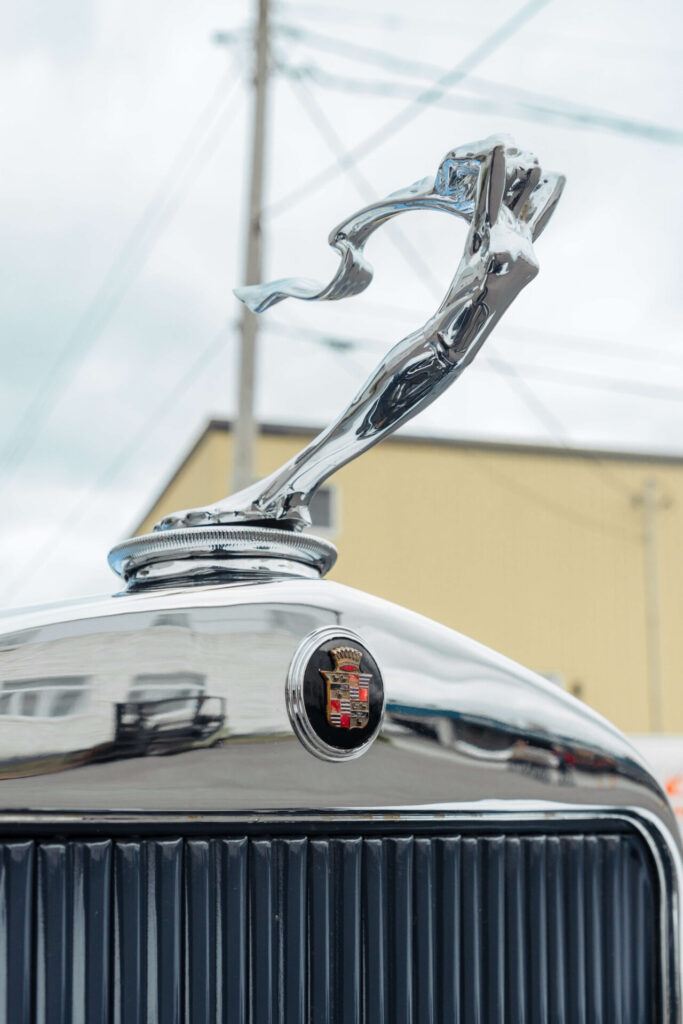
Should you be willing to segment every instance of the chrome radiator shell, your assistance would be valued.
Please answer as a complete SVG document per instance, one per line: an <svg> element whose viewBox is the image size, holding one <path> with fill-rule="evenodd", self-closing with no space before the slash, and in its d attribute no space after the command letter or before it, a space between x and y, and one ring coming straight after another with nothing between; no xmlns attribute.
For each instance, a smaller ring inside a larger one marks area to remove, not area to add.
<svg viewBox="0 0 683 1024"><path fill-rule="evenodd" d="M2 616L0 652L0 829L4 837L68 832L106 836L161 828L169 834L215 835L226 829L297 828L297 822L348 823L349 829L372 822L387 836L399 824L448 825L454 835L473 820L513 831L522 823L546 823L549 830L575 823L625 823L641 835L654 859L658 881L657 925L664 1020L679 1020L681 847L676 821L663 792L626 738L598 715L544 679L463 636L391 604L329 581L282 580L263 583L187 587L84 601ZM359 760L341 764L315 761L294 735L286 711L285 686L290 660L301 640L314 630L331 624L357 631L383 670L387 704L381 735ZM117 722L135 692L141 697L132 728L139 745L117 734ZM161 718L150 731L146 702L162 681ZM193 708L200 679L202 699L216 702L200 728ZM36 704L68 714L18 715L7 711L35 711ZM183 690L175 706L167 685Z"/></svg>

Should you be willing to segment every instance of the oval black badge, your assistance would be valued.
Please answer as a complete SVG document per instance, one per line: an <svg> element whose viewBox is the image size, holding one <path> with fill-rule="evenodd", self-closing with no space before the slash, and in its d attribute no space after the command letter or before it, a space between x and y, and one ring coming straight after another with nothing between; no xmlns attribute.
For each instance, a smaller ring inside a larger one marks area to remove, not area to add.
<svg viewBox="0 0 683 1024"><path fill-rule="evenodd" d="M384 713L384 684L377 663L357 634L341 627L323 627L306 636L293 656L287 680L287 706L291 722L298 737L310 752L323 759L339 761L357 757L369 747L378 733Z"/></svg>

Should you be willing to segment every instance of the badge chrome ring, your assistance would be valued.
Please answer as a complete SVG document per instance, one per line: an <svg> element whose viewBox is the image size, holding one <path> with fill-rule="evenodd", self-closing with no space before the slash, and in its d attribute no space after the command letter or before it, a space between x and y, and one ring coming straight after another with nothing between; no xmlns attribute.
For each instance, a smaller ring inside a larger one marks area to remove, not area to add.
<svg viewBox="0 0 683 1024"><path fill-rule="evenodd" d="M383 680L375 659L359 634L346 628L333 626L324 626L313 631L304 638L296 649L289 667L286 684L286 705L291 724L296 735L306 749L315 756L323 760L340 762L356 759L366 752L379 734L384 718L386 699ZM381 704L378 718L372 730L361 743L348 749L326 742L314 727L309 716L304 691L307 670L311 659L325 643L336 640L350 642L359 646L364 654L371 658L377 668L377 678L373 677L381 692Z"/></svg>

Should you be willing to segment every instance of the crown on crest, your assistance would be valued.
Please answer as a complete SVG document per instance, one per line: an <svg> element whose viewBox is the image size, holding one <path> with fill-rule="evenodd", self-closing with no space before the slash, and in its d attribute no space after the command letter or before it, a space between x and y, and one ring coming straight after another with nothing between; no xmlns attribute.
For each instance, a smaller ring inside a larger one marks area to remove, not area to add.
<svg viewBox="0 0 683 1024"><path fill-rule="evenodd" d="M337 668L349 664L359 669L362 657L362 653L356 649L351 647L340 647L329 651L335 661L335 667Z"/></svg>

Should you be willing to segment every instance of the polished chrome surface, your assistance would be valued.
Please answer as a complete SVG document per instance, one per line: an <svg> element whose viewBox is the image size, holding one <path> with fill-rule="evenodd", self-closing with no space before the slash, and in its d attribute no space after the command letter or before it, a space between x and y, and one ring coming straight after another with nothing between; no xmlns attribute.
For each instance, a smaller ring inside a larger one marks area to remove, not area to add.
<svg viewBox="0 0 683 1024"><path fill-rule="evenodd" d="M304 637L294 654L288 670L286 685L286 705L292 728L306 749L322 760L337 762L353 760L367 752L375 740L382 727L386 705L385 701L379 721L362 745L348 750L343 750L326 743L318 734L312 726L306 710L304 696L304 676L309 659L319 646L327 640L343 638L354 644L363 644L363 639L357 632L336 626L322 626Z"/></svg>
<svg viewBox="0 0 683 1024"><path fill-rule="evenodd" d="M634 748L614 727L557 687L465 637L396 606L326 580L284 580L149 591L0 615L0 829L195 828L204 834L241 822L266 828L293 827L296 822L373 822L387 831L398 821L463 822L575 821L579 833L588 821L627 820L646 838L660 878L659 924L671 1021L679 1019L681 842L675 818L661 789ZM380 736L361 759L342 764L314 760L293 732L287 709L286 682L290 662L303 639L322 626L354 632L382 666L387 708Z"/></svg>
<svg viewBox="0 0 683 1024"><path fill-rule="evenodd" d="M284 580L265 583L220 585L137 593L0 617L0 809L184 812L222 812L338 808L474 805L480 800L549 800L595 806L640 806L659 816L676 835L676 824L665 797L628 741L607 722L552 684L459 634L389 603L329 581ZM285 687L291 659L304 637L323 626L354 630L381 666L386 696L385 722L376 743L359 762L338 765L314 762L293 733L287 711ZM146 704L146 716L158 701L153 738L133 756L116 732L117 705ZM196 697L225 702L221 731L206 736Z"/></svg>
<svg viewBox="0 0 683 1024"><path fill-rule="evenodd" d="M188 529L160 536L156 534L144 535L123 542L111 549L108 560L111 568L131 585L156 582L169 583L176 579L227 576L232 579L241 575L253 577L265 572L270 576L305 576L315 578L328 572L337 559L336 547L328 541L310 534L297 534L277 529L249 526L245 527L216 527Z"/></svg>
<svg viewBox="0 0 683 1024"><path fill-rule="evenodd" d="M298 278L238 289L236 293L253 311L262 311L287 297L309 300L335 300L363 292L372 279L373 271L363 250L373 232L399 214L412 210L432 209L457 215L469 224L464 253L442 303L422 328L407 336L391 350L338 419L301 452L273 474L217 504L167 515L154 529L163 531L215 524L263 522L299 529L311 524L308 505L314 492L332 473L404 424L438 397L469 365L508 306L539 271L533 243L546 225L560 197L565 178L552 172L543 173L535 156L518 149L508 137L493 136L483 142L457 148L446 155L433 179L429 177L356 213L331 232L330 243L341 255L340 267L328 286Z"/></svg>

